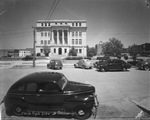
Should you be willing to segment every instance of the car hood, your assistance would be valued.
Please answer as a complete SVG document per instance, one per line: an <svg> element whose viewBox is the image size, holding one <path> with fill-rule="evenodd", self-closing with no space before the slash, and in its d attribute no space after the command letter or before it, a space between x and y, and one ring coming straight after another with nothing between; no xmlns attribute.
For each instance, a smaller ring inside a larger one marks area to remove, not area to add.
<svg viewBox="0 0 150 120"><path fill-rule="evenodd" d="M65 93L78 93L76 94L85 93L94 93L95 91L95 87L91 85L77 82L72 81L68 81L68 82L64 89Z"/></svg>

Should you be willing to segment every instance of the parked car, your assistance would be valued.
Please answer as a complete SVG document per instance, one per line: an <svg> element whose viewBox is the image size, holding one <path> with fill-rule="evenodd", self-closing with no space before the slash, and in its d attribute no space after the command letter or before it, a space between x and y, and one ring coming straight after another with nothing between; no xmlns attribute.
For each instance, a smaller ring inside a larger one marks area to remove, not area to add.
<svg viewBox="0 0 150 120"><path fill-rule="evenodd" d="M132 66L136 66L139 62L143 61L143 59L135 59L137 60L127 61L127 63L128 63L132 65Z"/></svg>
<svg viewBox="0 0 150 120"><path fill-rule="evenodd" d="M29 55L25 56L25 57L21 59L26 61L30 60L33 60L34 57L32 56L27 56ZM36 58L35 59L36 61Z"/></svg>
<svg viewBox="0 0 150 120"><path fill-rule="evenodd" d="M62 69L63 65L61 60L59 59L54 59L50 60L51 61L47 64L47 68L50 69Z"/></svg>
<svg viewBox="0 0 150 120"><path fill-rule="evenodd" d="M14 115L17 116L30 116L43 117L57 115L71 115L79 119L86 119L90 117L92 113L92 110L98 106L98 102L97 98L95 94L95 87L91 85L72 81L69 81L62 73L54 72L35 72L37 73L32 73L20 79L11 86L8 91L5 97L4 98L4 103L6 110L6 114L10 116Z"/></svg>
<svg viewBox="0 0 150 120"><path fill-rule="evenodd" d="M97 57L97 60L99 60L94 63L93 64L93 65L96 69L100 63L105 61L111 58L109 57Z"/></svg>
<svg viewBox="0 0 150 120"><path fill-rule="evenodd" d="M87 68L91 69L93 66L92 62L88 59L81 59L76 63L74 65L75 68L80 68L87 69Z"/></svg>
<svg viewBox="0 0 150 120"><path fill-rule="evenodd" d="M103 61L105 62L100 62L98 65L97 69L101 71L106 71L117 70L121 70L126 71L126 70L131 68L131 65L130 64L125 62L125 61L118 59L111 59L107 60Z"/></svg>
<svg viewBox="0 0 150 120"><path fill-rule="evenodd" d="M146 59L148 60L144 60L138 63L136 66L137 69L143 69L147 71L149 71L150 69L150 59Z"/></svg>

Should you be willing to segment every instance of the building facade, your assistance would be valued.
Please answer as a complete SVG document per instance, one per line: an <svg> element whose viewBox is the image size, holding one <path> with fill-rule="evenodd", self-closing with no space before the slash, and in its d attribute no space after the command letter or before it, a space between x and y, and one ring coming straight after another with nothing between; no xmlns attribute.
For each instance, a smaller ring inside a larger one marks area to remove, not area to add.
<svg viewBox="0 0 150 120"><path fill-rule="evenodd" d="M86 38L86 32L87 28L86 21L84 20L46 20L48 21L42 20L38 20L36 26L36 37L35 50L36 54L41 53L39 54L44 55L48 54L48 56L54 56L58 55L63 56L68 56L68 54L70 50L73 46L75 48L77 52L77 56L87 56L87 50L86 45L87 47Z"/></svg>
<svg viewBox="0 0 150 120"><path fill-rule="evenodd" d="M24 49L19 49L19 57L31 56L32 54L30 50Z"/></svg>

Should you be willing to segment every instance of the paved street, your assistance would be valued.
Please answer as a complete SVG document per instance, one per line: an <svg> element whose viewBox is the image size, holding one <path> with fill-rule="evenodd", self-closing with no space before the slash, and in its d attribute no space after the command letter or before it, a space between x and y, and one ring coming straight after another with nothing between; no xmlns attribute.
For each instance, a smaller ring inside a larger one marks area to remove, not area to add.
<svg viewBox="0 0 150 120"><path fill-rule="evenodd" d="M109 72L99 72L94 69L88 70L73 68L73 66L66 66L61 70L56 70L46 69L46 66L39 66L34 68L30 67L15 67L11 68L9 67L5 67L5 69L0 69L0 86L1 84L0 91L0 101L1 101L9 88L15 81L24 76L30 73L40 71L51 71L60 72L64 74L69 80L75 81L92 84L96 89L96 93L98 97L100 104L98 111L97 119L107 119L111 118L116 119L134 119L134 118L140 111L140 110L135 104L130 101L130 99L134 100L138 102L141 102L150 98L150 71L136 70L133 68L126 72L121 71ZM3 110L1 116L2 114L2 120L42 120L38 118L34 118L26 117L28 118L16 117L10 117L6 116L5 111L6 110ZM59 118L50 118L53 119L61 119ZM50 120L45 118L44 118L43 120ZM14 63L15 66L18 63ZM147 101L148 105L149 101Z"/></svg>

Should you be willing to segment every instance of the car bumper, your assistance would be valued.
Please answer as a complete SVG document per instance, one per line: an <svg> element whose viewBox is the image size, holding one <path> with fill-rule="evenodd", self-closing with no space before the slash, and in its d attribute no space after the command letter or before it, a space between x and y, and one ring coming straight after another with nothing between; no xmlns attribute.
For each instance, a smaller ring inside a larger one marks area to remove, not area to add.
<svg viewBox="0 0 150 120"><path fill-rule="evenodd" d="M95 102L93 107L92 112L94 119L95 119L97 115L98 105L99 107L99 102L97 98L97 95L94 95Z"/></svg>

